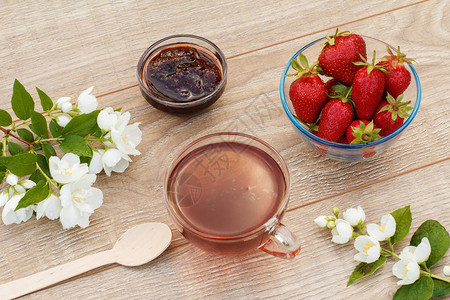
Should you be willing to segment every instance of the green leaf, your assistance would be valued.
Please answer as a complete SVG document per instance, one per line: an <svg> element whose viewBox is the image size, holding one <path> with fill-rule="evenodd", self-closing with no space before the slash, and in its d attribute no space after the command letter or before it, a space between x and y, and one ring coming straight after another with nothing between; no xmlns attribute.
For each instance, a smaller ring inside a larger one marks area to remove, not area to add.
<svg viewBox="0 0 450 300"><path fill-rule="evenodd" d="M42 149L47 160L48 161L51 156L56 156L56 152L53 147L49 144L45 142L43 143L42 144Z"/></svg>
<svg viewBox="0 0 450 300"><path fill-rule="evenodd" d="M83 137L93 132L97 124L97 117L100 111L96 110L88 114L82 114L75 117L65 126L62 132L62 136L75 135L81 136Z"/></svg>
<svg viewBox="0 0 450 300"><path fill-rule="evenodd" d="M0 164L4 165L8 169L14 174L19 177L27 175L33 173L36 168L36 164L37 158L35 154L25 152L12 156L6 156L0 157Z"/></svg>
<svg viewBox="0 0 450 300"><path fill-rule="evenodd" d="M6 172L0 172L0 184L2 182L5 176Z"/></svg>
<svg viewBox="0 0 450 300"><path fill-rule="evenodd" d="M75 154L79 156L83 156L92 157L92 149L87 145L86 141L83 137L76 135L68 135L70 136L66 136L60 145L60 148L63 152L68 153L70 152Z"/></svg>
<svg viewBox="0 0 450 300"><path fill-rule="evenodd" d="M0 109L0 126L8 126L12 124L12 118L8 112L2 109Z"/></svg>
<svg viewBox="0 0 450 300"><path fill-rule="evenodd" d="M19 209L27 207L31 205L36 204L47 198L49 194L49 186L46 181L39 181L35 186L27 191L24 196L19 202L15 210L16 211Z"/></svg>
<svg viewBox="0 0 450 300"><path fill-rule="evenodd" d="M349 278L347 285L348 286L352 284L356 281L364 277L372 274L380 267L384 264L386 260L386 256L380 256L380 258L376 261L372 263L361 263L357 265L352 273Z"/></svg>
<svg viewBox="0 0 450 300"><path fill-rule="evenodd" d="M52 119L49 124L49 129L52 135L52 136L56 138L61 136L64 128L59 125L55 119Z"/></svg>
<svg viewBox="0 0 450 300"><path fill-rule="evenodd" d="M450 294L450 283L442 281L437 279L433 279L434 286L432 298L438 298L443 297Z"/></svg>
<svg viewBox="0 0 450 300"><path fill-rule="evenodd" d="M394 234L391 238L391 243L394 244L399 242L405 238L405 237L409 232L412 220L412 215L410 210L410 206L409 205L402 208L400 208L391 213L391 214L394 218L396 223L396 229Z"/></svg>
<svg viewBox="0 0 450 300"><path fill-rule="evenodd" d="M302 69L300 65L296 59L294 58L293 58L291 63L291 67L295 70L297 71L301 71Z"/></svg>
<svg viewBox="0 0 450 300"><path fill-rule="evenodd" d="M49 96L37 87L36 88L36 89L38 93L41 103L41 105L44 111L46 111L50 110L53 106L53 102Z"/></svg>
<svg viewBox="0 0 450 300"><path fill-rule="evenodd" d="M426 300L431 298L433 294L433 285L434 287L433 281L430 277L424 276L420 278L414 283L409 285L405 285L398 289L393 298L395 300L412 300L410 299L419 300Z"/></svg>
<svg viewBox="0 0 450 300"><path fill-rule="evenodd" d="M39 136L45 139L48 138L47 122L44 116L41 114L37 112L33 111L31 115L31 119L32 125L30 127L34 133L35 133Z"/></svg>
<svg viewBox="0 0 450 300"><path fill-rule="evenodd" d="M333 86L332 85L332 90L337 94L343 97L345 97L349 91L350 88L342 84L338 84Z"/></svg>
<svg viewBox="0 0 450 300"><path fill-rule="evenodd" d="M24 152L24 151L20 145L13 142L8 142L8 149L11 155L15 155Z"/></svg>
<svg viewBox="0 0 450 300"><path fill-rule="evenodd" d="M50 173L49 168L48 162L45 156L41 154L37 154L37 162L39 166L44 172L48 177L52 177Z"/></svg>
<svg viewBox="0 0 450 300"><path fill-rule="evenodd" d="M438 262L445 254L450 246L450 238L449 234L445 228L437 221L433 220L428 220L423 223L420 226L416 231L410 241L410 245L417 246L421 241L423 237L427 237L430 243L431 248L431 252L430 256L426 262L427 267L429 268Z"/></svg>
<svg viewBox="0 0 450 300"><path fill-rule="evenodd" d="M85 163L89 165L92 159L92 155L91 157L84 156L81 156L80 159L80 163Z"/></svg>
<svg viewBox="0 0 450 300"><path fill-rule="evenodd" d="M46 179L40 171L41 170L35 170L30 176L28 179L36 183L40 182L41 181L46 181Z"/></svg>
<svg viewBox="0 0 450 300"><path fill-rule="evenodd" d="M20 137L26 141L31 143L32 142L34 141L34 137L32 133L28 130L24 128L20 128L16 130L19 136Z"/></svg>
<svg viewBox="0 0 450 300"><path fill-rule="evenodd" d="M25 120L31 117L31 115L34 110L34 102L31 96L21 83L16 79L15 79L12 98L11 100L12 108L16 116L20 119Z"/></svg>
<svg viewBox="0 0 450 300"><path fill-rule="evenodd" d="M300 53L299 56L300 63L305 69L309 67L309 65L308 61L306 57L303 53Z"/></svg>

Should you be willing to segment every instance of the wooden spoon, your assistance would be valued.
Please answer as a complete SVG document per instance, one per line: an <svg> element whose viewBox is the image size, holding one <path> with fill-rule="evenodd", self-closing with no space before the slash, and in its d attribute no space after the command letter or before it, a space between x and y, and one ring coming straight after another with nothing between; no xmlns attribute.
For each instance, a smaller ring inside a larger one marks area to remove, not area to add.
<svg viewBox="0 0 450 300"><path fill-rule="evenodd" d="M96 268L113 263L117 263L126 266L136 266L144 264L158 257L169 245L171 241L172 235L170 228L166 225L162 223L145 223L136 226L126 231L117 241L112 249L83 257L74 261L7 283L0 286L0 299L10 299L28 294Z"/></svg>

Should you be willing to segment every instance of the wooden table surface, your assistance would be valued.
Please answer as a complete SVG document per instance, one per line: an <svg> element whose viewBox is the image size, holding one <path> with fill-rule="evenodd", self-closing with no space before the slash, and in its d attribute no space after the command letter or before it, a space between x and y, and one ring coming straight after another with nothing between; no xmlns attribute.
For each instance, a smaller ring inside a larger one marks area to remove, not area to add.
<svg viewBox="0 0 450 300"><path fill-rule="evenodd" d="M65 95L75 99L82 90L93 85L101 107L120 107L131 112L133 122L140 122L144 137L138 148L143 154L136 157L124 174L99 175L96 185L104 192L104 204L91 215L89 228L64 230L59 222L44 218L17 225L0 225L0 284L109 248L126 229L143 222L163 222L171 225L173 233L172 245L159 258L143 266L132 268L114 265L101 268L24 297L28 299L177 299L222 298L249 299L261 298L284 299L390 299L397 289L396 280L391 271L393 260L389 260L377 273L347 288L347 278L357 263L352 259L355 252L352 244L338 245L331 243L329 232L317 227L313 221L316 216L329 213L333 205L344 209L360 205L364 208L369 222L378 222L381 215L410 204L413 216L412 231L397 249L402 249L418 226L427 219L435 219L450 229L449 91L450 51L450 0L421 1L407 0L375 1L196 1L153 3L149 1L85 1L3 1L0 10L0 108L12 112L10 102L14 78L18 78L36 99L35 85L55 100ZM415 59L423 90L421 107L417 116L395 145L380 157L361 163L338 162L313 153L294 133L280 103L278 87L282 70L289 59L301 46L335 31L336 27L381 39L400 47ZM202 252L185 240L172 224L163 202L163 178L165 170L175 155L186 143L206 134L231 129L256 135L275 147L286 160L291 176L291 195L288 210L283 220L301 240L302 250L296 259L288 261L273 257L257 250L238 257L219 257ZM140 95L136 77L136 64L143 51L159 38L178 33L190 33L208 38L219 46L227 57L229 72L227 88L219 101L201 113L187 116L175 116L153 109ZM273 111L262 127L253 107L269 101ZM443 265L450 261L449 253L434 270L441 274Z"/></svg>

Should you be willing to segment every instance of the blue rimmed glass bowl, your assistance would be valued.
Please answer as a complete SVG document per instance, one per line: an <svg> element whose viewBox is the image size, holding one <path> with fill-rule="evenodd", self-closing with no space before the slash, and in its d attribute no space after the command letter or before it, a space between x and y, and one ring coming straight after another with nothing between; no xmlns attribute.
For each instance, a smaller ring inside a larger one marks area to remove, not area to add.
<svg viewBox="0 0 450 300"><path fill-rule="evenodd" d="M287 74L293 74L297 72L291 67L292 60L298 57L299 53L303 53L308 59L311 64L316 61L326 40L325 38L321 38L310 43L302 48L296 53L291 58L284 69L281 78L279 90L282 104L285 112L298 136L313 150L324 156L337 160L348 161L361 161L381 154L397 140L401 134L410 124L418 112L421 100L421 87L418 75L414 68L411 64L405 64L406 69L411 73L411 82L404 94L404 101L410 101L413 108L409 116L399 128L390 134L378 140L363 144L343 144L328 141L318 137L309 131L307 127L300 122L294 117L295 113L291 102L289 98L289 88L295 77L284 76ZM366 43L367 53L368 57L372 56L374 49L377 54L377 60L386 55L386 44L396 53L397 49L377 39L365 36L362 36ZM323 77L324 82L328 80L328 77Z"/></svg>

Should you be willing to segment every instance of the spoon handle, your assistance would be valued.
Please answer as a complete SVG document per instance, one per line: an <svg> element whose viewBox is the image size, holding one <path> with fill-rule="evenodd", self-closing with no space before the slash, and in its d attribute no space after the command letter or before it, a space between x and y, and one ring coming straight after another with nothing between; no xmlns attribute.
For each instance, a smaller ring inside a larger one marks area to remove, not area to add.
<svg viewBox="0 0 450 300"><path fill-rule="evenodd" d="M105 251L86 256L76 260L33 274L29 276L0 285L0 299L11 299L22 296L49 286L99 267L109 264L114 263L116 258L112 250Z"/></svg>

